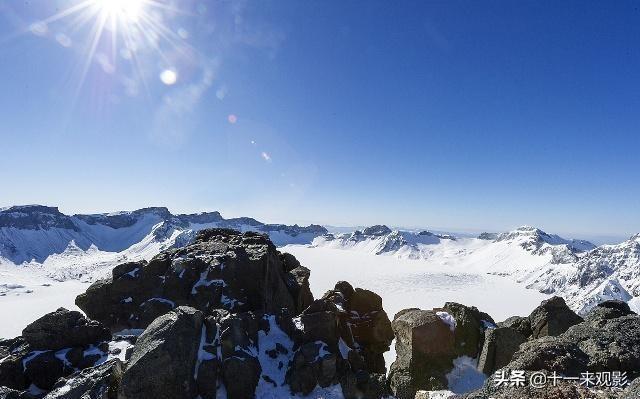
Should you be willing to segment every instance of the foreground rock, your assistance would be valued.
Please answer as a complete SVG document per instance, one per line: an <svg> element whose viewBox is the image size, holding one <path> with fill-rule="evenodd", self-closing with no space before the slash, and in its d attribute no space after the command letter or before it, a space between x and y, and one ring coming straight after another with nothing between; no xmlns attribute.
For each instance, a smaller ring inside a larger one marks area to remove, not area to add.
<svg viewBox="0 0 640 399"><path fill-rule="evenodd" d="M143 328L127 363L105 362L108 357L105 351L81 373L67 367L67 362L56 363L63 353L74 360L78 353L64 349L34 354L38 367L27 367L26 373L19 370L23 359L30 349L5 364L16 373L3 373L17 390L25 391L36 377L47 381L36 384L54 398L59 398L67 390L75 395L83 390L91 397L127 399L132 398L191 398L214 399L222 391L231 399L241 399L259 396L285 397L297 394L307 395L315 390L341 390L346 398L380 398L389 394L383 353L388 350L394 337L390 321L382 306L382 298L375 293L340 282L320 299L314 300L309 288L310 272L290 254L280 254L266 236L221 229L201 231L191 244L183 248L164 251L149 262L126 263L115 267L110 278L94 284L75 301L89 315L99 321L80 320L65 310L49 315L26 330L25 337L10 343L11 347L30 346L26 339L39 346L50 340L57 348L69 344L64 339L85 343L94 339L110 338L109 330Z"/></svg>
<svg viewBox="0 0 640 399"><path fill-rule="evenodd" d="M477 359L483 344L484 331L495 323L489 316L475 308L448 302L442 309L431 310L407 309L396 314L392 323L396 338L397 360L392 364L390 374L390 385L394 395L399 398L413 398L418 390L442 390L448 388L447 374L454 368L454 360L464 356Z"/></svg>
<svg viewBox="0 0 640 399"><path fill-rule="evenodd" d="M28 325L22 332L22 336L32 349L41 350L45 349L55 350L67 347L87 345L98 342L111 340L111 332L100 323L92 320L87 319L79 312L61 308L56 311L48 314Z"/></svg>
<svg viewBox="0 0 640 399"><path fill-rule="evenodd" d="M66 379L61 379L51 392L44 397L47 399L117 399L117 392L122 376L123 365L119 359L115 358L100 365L95 367L76 372Z"/></svg>
<svg viewBox="0 0 640 399"><path fill-rule="evenodd" d="M98 322L85 318L81 313L61 308L56 311L48 314L35 321L25 328L22 336L14 339L0 341L0 386L22 391L26 390L31 386L44 391L51 390L59 379L70 375L75 372L91 367L106 360L109 354L109 342L112 338L109 330Z"/></svg>
<svg viewBox="0 0 640 399"><path fill-rule="evenodd" d="M505 367L498 370L488 379L484 387L479 391L466 395L467 398L588 398L631 398L638 389L638 382L626 388L627 384L640 376L640 317L631 311L626 304L611 301L598 305L588 314L583 322L571 326L564 332L556 336L544 336L540 338L532 338L522 344ZM575 380L559 380L555 387L550 381L544 389L531 387L529 378L535 373L551 376L555 373ZM513 386L509 384L500 384L495 382L517 370L523 370L526 374L523 386ZM597 383L599 372L609 375L609 384ZM559 307L547 307L550 316L554 318L553 309ZM566 314L563 309L558 314Z"/></svg>
<svg viewBox="0 0 640 399"><path fill-rule="evenodd" d="M120 399L147 398L155 398L159 399L168 398L193 397L197 396L194 374L204 319L202 312L186 307L180 307L173 311L168 313L154 320L137 341L135 348L123 374L120 395Z"/></svg>
<svg viewBox="0 0 640 399"><path fill-rule="evenodd" d="M179 306L190 306L207 314L217 309L224 309L235 313L251 311L274 313L284 308L292 314L299 314L313 299L308 285L309 270L300 265L293 256L279 253L267 237L256 233L239 233L221 228L199 231L193 243L182 248L164 251L149 261L125 263L114 268L110 278L95 283L83 294L77 297L76 303L88 316L105 324L115 331L132 328L145 328L157 317Z"/></svg>
<svg viewBox="0 0 640 399"><path fill-rule="evenodd" d="M557 336L565 332L572 326L581 323L583 319L569 308L561 297L554 297L548 300L543 301L541 305L533 311L529 317L529 321L531 326L532 332L531 337L538 338L546 336Z"/></svg>

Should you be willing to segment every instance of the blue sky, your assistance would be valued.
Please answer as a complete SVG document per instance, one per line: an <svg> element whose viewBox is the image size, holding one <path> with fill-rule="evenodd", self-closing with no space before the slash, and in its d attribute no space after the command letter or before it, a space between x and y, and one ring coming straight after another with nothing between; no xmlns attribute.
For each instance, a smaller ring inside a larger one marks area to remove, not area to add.
<svg viewBox="0 0 640 399"><path fill-rule="evenodd" d="M266 1L244 2L176 1L164 9L142 4L136 11L108 8L103 0L94 0L86 25L79 26L75 13L44 24L48 17L82 2L78 0L35 0L0 4L1 140L2 205L33 203L57 205L66 213L108 211L160 205L177 212L217 210L228 216L249 215L265 221L352 225L383 224L463 230L504 230L525 224L576 236L627 236L640 230L640 73L640 10L636 2L411 1L390 3L369 1ZM118 21L115 45L111 29L105 29L91 52L94 26L104 12ZM141 40L125 43L123 35L136 27Z"/></svg>

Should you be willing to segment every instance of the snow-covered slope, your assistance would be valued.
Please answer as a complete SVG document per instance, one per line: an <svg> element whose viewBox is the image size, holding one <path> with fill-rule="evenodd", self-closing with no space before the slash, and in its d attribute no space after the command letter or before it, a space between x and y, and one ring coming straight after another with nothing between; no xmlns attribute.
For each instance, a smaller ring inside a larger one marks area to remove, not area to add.
<svg viewBox="0 0 640 399"><path fill-rule="evenodd" d="M596 304L608 299L618 299L640 305L640 234L623 243L598 247L588 241L567 239L547 233L534 227L524 226L509 232L499 234L483 233L477 238L456 238L451 236L426 232L416 233L389 229L385 226L376 226L346 234L328 234L314 239L313 246L363 251L379 255L391 255L401 258L424 259L455 268L460 267L477 272L509 277L529 288L548 294L562 295L577 312L585 313Z"/></svg>
<svg viewBox="0 0 640 399"><path fill-rule="evenodd" d="M130 212L88 215L65 215L56 208L37 205L8 207L0 211L0 257L14 264L48 264L81 261L81 258L121 258L132 259L152 256L170 246L184 244L193 236L193 232L204 228L215 227L223 227L246 231L266 232L277 245L310 243L314 238L327 232L322 226L312 225L308 227L266 224L250 218L225 219L217 212L172 215L166 207L146 208ZM78 273L82 272L81 268L76 268Z"/></svg>

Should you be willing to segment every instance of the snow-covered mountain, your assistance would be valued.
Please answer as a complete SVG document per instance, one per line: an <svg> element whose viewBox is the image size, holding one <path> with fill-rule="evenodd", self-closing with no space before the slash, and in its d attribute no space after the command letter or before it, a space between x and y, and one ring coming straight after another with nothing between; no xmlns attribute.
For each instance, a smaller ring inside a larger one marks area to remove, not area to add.
<svg viewBox="0 0 640 399"><path fill-rule="evenodd" d="M348 234L327 234L314 239L313 246L365 251L379 255L389 255L405 258L427 260L432 263L449 266L456 270L467 270L509 277L543 293L561 295L578 312L585 313L598 303L610 299L617 299L629 302L640 310L640 235L636 235L629 240L617 245L606 245L598 247L588 241L568 239L547 233L537 228L526 226L504 233L483 233L476 238L457 238L450 235L434 234L427 231L418 233L392 230L384 226L374 226Z"/></svg>
<svg viewBox="0 0 640 399"><path fill-rule="evenodd" d="M49 260L55 260L56 256L78 257L84 254L136 254L141 256L145 254L154 255L164 248L187 243L194 232L205 228L218 227L231 228L243 231L255 231L267 233L276 245L309 243L317 236L328 233L324 227L316 225L304 227L296 225L265 224L249 217L226 219L217 212L173 215L164 207L146 208L129 212L70 216L62 213L57 208L38 205L8 207L0 210L0 257L15 264L32 263L45 263Z"/></svg>
<svg viewBox="0 0 640 399"><path fill-rule="evenodd" d="M189 242L198 230L211 227L224 227L244 231L256 231L266 233L276 245L301 244L319 247L367 252L372 254L427 261L426 267L432 265L445 266L457 271L508 277L542 293L562 295L575 310L584 313L599 302L608 299L620 299L628 302L640 310L640 234L620 244L597 247L588 241L566 239L527 225L505 233L484 233L476 238L462 237L427 231L402 231L378 224L348 233L330 234L323 226L313 225L302 227L297 225L265 224L248 217L225 219L217 212L175 215L163 207L146 208L130 212L86 215L65 215L56 208L37 205L0 208L0 265L20 265L35 273L60 281L75 280L90 281L109 271L114 265L123 262L150 258L170 246L181 246ZM8 285L16 281L0 281L0 292L9 290Z"/></svg>

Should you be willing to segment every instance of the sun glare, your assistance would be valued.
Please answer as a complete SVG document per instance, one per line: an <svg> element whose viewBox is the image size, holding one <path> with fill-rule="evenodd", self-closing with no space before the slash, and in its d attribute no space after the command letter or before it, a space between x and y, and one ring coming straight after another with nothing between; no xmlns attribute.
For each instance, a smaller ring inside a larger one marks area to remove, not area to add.
<svg viewBox="0 0 640 399"><path fill-rule="evenodd" d="M125 22L123 20L133 21L134 22L138 20L144 4L144 0L94 0L96 6L110 18L115 18L121 22Z"/></svg>

